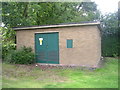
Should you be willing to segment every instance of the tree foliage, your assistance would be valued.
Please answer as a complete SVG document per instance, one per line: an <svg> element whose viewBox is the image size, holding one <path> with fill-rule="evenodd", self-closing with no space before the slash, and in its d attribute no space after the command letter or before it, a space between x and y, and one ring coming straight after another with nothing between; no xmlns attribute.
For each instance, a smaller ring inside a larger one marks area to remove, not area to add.
<svg viewBox="0 0 120 90"><path fill-rule="evenodd" d="M118 12L114 12L116 13L110 13L106 15L102 15L101 19L102 23L103 30L102 28L103 31L102 31L104 35L111 35L118 34Z"/></svg>
<svg viewBox="0 0 120 90"><path fill-rule="evenodd" d="M99 11L97 9L97 5L95 3L91 2L80 2L76 3L60 2L6 2L2 3L2 5L3 9L1 10L3 11L2 18L3 16L2 20L5 24L6 25L10 24L10 27L29 26L38 25L55 24L73 22L90 21L98 20L99 18Z"/></svg>
<svg viewBox="0 0 120 90"><path fill-rule="evenodd" d="M118 41L118 30L119 32L118 25L118 12L114 12L116 13L110 13L101 17L102 23L102 55L105 56L118 56L118 51L120 48L120 43Z"/></svg>
<svg viewBox="0 0 120 90"><path fill-rule="evenodd" d="M2 41L1 39L2 46L1 44L2 48L2 58L4 59L7 55L10 50L14 50L16 46L15 41L15 31L13 30L8 26L9 27L0 27L0 31L2 34Z"/></svg>

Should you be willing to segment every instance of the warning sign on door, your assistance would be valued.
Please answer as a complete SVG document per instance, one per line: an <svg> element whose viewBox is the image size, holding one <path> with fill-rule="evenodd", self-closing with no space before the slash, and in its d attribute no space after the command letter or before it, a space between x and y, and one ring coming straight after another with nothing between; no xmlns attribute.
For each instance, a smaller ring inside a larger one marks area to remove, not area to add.
<svg viewBox="0 0 120 90"><path fill-rule="evenodd" d="M40 45L42 45L43 38L39 38Z"/></svg>

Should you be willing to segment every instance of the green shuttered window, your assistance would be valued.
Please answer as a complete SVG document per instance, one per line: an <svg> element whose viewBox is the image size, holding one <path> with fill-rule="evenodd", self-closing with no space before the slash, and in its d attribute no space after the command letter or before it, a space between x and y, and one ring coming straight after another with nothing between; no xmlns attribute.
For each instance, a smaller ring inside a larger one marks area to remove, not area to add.
<svg viewBox="0 0 120 90"><path fill-rule="evenodd" d="M71 39L67 39L67 48L73 48L73 40Z"/></svg>

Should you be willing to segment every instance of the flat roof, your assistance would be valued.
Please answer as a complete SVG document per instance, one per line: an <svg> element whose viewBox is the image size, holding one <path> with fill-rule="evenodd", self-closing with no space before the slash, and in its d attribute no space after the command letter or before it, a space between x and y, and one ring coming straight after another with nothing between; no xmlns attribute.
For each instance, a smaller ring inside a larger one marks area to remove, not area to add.
<svg viewBox="0 0 120 90"><path fill-rule="evenodd" d="M98 26L99 25L100 27L100 22L87 22L83 23L76 23L72 24L74 23L70 24L65 24L51 25L47 25L37 26L23 27L18 27L12 28L15 30L25 30L38 29L50 28L54 28L65 27L71 27L84 26L90 26L97 25Z"/></svg>

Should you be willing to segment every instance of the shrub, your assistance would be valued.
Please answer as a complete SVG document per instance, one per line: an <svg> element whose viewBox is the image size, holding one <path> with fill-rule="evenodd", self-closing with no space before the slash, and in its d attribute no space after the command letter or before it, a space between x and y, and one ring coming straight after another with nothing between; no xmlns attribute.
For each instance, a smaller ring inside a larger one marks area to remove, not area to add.
<svg viewBox="0 0 120 90"><path fill-rule="evenodd" d="M32 48L28 47L22 47L21 49L17 50L11 50L7 56L6 58L6 62L10 63L19 64L31 64L35 62L34 53L32 52Z"/></svg>
<svg viewBox="0 0 120 90"><path fill-rule="evenodd" d="M120 47L120 42L119 44L117 35L110 35L106 36L102 36L102 56L107 57L117 57L118 55L118 51Z"/></svg>
<svg viewBox="0 0 120 90"><path fill-rule="evenodd" d="M8 55L11 50L15 50L16 48L16 43L15 45L12 41L10 42L5 42L7 43L3 42L2 45L2 51L1 49L2 53L2 59L4 60L7 55Z"/></svg>
<svg viewBox="0 0 120 90"><path fill-rule="evenodd" d="M4 61L4 58L9 54L7 53L11 50L15 50L16 46L15 41L15 31L11 28L10 28L9 24L7 27L0 27L0 29L1 37L2 37L0 42L2 45L1 44L2 48L1 50L2 52L2 58Z"/></svg>

